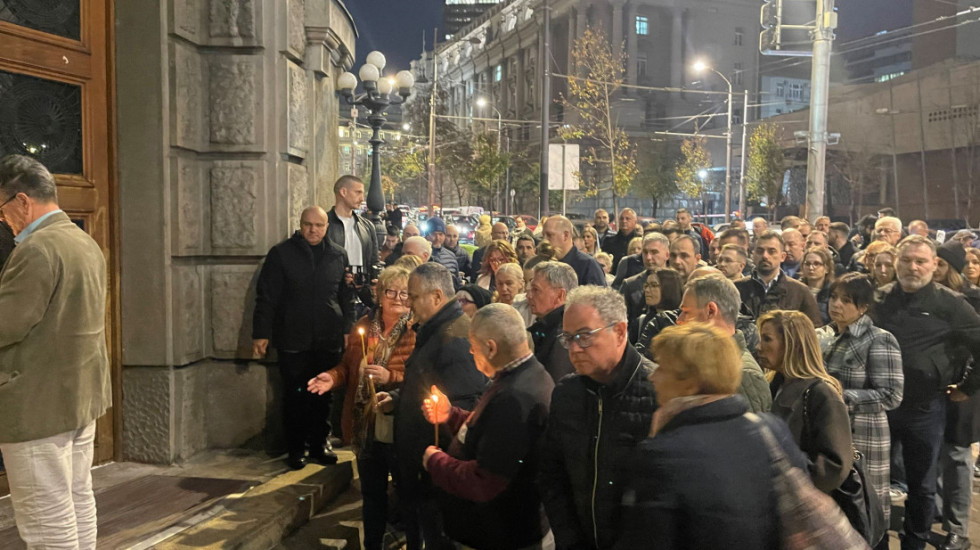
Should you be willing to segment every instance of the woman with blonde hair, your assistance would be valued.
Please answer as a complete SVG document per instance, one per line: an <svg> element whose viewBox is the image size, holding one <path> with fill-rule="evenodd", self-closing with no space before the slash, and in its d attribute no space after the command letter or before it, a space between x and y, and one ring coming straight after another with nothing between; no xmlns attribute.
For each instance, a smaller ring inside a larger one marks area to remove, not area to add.
<svg viewBox="0 0 980 550"><path fill-rule="evenodd" d="M588 255L595 257L598 252L600 251L597 232L591 225L585 225L582 230L582 237L584 245L583 252Z"/></svg>
<svg viewBox="0 0 980 550"><path fill-rule="evenodd" d="M642 253L642 237L635 237L629 241L627 249L627 255L634 255Z"/></svg>
<svg viewBox="0 0 980 550"><path fill-rule="evenodd" d="M871 263L867 266L872 278L875 287L879 288L894 281L896 276L896 268L895 264L898 258L898 252L896 248L883 242L879 241L880 245L873 243L869 247L870 250L873 245Z"/></svg>
<svg viewBox="0 0 980 550"><path fill-rule="evenodd" d="M483 255L481 265L477 277L476 284L492 293L496 290L495 275L500 266L506 263L512 263L517 264L518 262L516 253L510 243L505 240L495 240L488 245Z"/></svg>
<svg viewBox="0 0 980 550"><path fill-rule="evenodd" d="M499 267L495 275L496 291L493 302L507 304L513 306L521 315L525 322L525 326L529 326L533 321L534 317L530 312L530 308L524 293L525 287L523 270L518 263L505 263Z"/></svg>
<svg viewBox="0 0 980 550"><path fill-rule="evenodd" d="M854 459L849 416L842 397L843 390L840 382L825 371L821 349L813 323L806 315L797 311L775 310L762 315L757 322L760 339L757 351L759 365L778 373L773 385L777 390L774 396L771 412L785 420L794 439L810 460L809 472L814 485L822 491L829 494L839 487L849 474Z"/></svg>
<svg viewBox="0 0 980 550"><path fill-rule="evenodd" d="M342 418L344 444L352 444L357 458L362 496L362 516L364 524L364 547L368 549L382 549L388 510L387 487L389 475L396 469L393 445L391 416L381 414L376 408L375 391L392 391L400 386L404 375L405 363L414 348L416 335L412 328L408 295L409 269L390 265L379 274L376 289L376 309L356 322L348 337L349 344L339 364L308 381L308 391L321 395L335 388L346 387Z"/></svg>
<svg viewBox="0 0 980 550"><path fill-rule="evenodd" d="M479 224L474 233L474 243L477 248L482 248L488 245L492 242L492 237L491 216L484 214L479 216Z"/></svg>
<svg viewBox="0 0 980 550"><path fill-rule="evenodd" d="M965 278L971 285L980 286L980 249L969 247L965 249L966 263L962 272Z"/></svg>
<svg viewBox="0 0 980 550"><path fill-rule="evenodd" d="M638 444L626 464L621 534L615 549L660 548L712 549L730 547L760 550L780 549L778 498L772 479L770 449L760 430L768 429L792 465L805 470L806 459L794 443L785 425L770 414L760 414L755 422L745 414L749 412L748 402L738 393L742 372L741 352L732 336L709 324L695 322L665 328L653 341L652 347L660 363L649 377L655 387L658 407L653 416L649 437ZM738 480L720 484L719 480Z"/></svg>
<svg viewBox="0 0 980 550"><path fill-rule="evenodd" d="M607 285L611 286L615 280L615 276L612 272L613 268L612 264L613 260L613 256L609 253L599 251L595 256L596 261L600 264L607 281Z"/></svg>

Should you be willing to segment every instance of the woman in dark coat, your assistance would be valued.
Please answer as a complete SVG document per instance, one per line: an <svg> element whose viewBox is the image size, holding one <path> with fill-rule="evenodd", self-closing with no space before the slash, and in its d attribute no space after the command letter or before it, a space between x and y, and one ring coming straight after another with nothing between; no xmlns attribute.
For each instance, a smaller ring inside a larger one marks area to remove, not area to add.
<svg viewBox="0 0 980 550"><path fill-rule="evenodd" d="M683 285L678 274L674 269L662 268L648 275L643 286L644 297L646 306L645 311L641 314L630 335L630 342L638 343L641 337L646 338L643 342L643 348L648 347L651 340L662 327L658 327L655 331L650 325L654 323L659 312L674 310L679 308L683 293Z"/></svg>
<svg viewBox="0 0 980 550"><path fill-rule="evenodd" d="M740 351L731 336L703 322L665 328L653 341L652 349L661 362L650 378L657 392L658 409L654 414L649 438L638 444L628 464L630 482L624 492L622 534L615 547L621 550L652 548L659 550L725 548L771 550L780 548L777 501L773 488L769 449L760 432L761 427L745 416L749 406L741 395L736 395L741 375ZM803 469L807 463L783 423L768 414L760 414L761 424L769 429L793 465Z"/></svg>
<svg viewBox="0 0 980 550"><path fill-rule="evenodd" d="M775 310L761 316L757 322L760 338L757 354L760 366L776 371L783 378L775 392L771 412L785 420L795 441L808 458L810 475L816 487L828 494L840 486L850 472L854 459L849 417L842 396L842 384L826 372L813 322L799 311Z"/></svg>
<svg viewBox="0 0 980 550"><path fill-rule="evenodd" d="M824 326L831 321L828 313L829 289L835 278L835 264L832 256L828 249L823 247L813 247L805 252L802 264L802 268L798 275L799 279L811 290L818 305Z"/></svg>

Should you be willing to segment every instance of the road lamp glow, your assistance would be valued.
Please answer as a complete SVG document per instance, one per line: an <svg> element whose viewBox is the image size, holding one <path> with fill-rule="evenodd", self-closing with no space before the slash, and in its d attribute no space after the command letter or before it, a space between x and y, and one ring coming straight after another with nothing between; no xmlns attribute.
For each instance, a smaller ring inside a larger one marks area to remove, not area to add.
<svg viewBox="0 0 980 550"><path fill-rule="evenodd" d="M703 169L702 169L698 171L698 177L703 181L707 179L708 174L707 170Z"/></svg>
<svg viewBox="0 0 980 550"><path fill-rule="evenodd" d="M727 108L726 156L725 172L725 198L724 202L725 208L724 218L725 222L729 222L731 213L731 160L732 138L732 109L733 95L732 84L729 78L709 65L704 60L698 60L692 66L693 70L698 73L708 70L714 73L724 80L728 87Z"/></svg>
<svg viewBox="0 0 980 550"><path fill-rule="evenodd" d="M694 63L692 67L695 72L700 73L707 69L708 67L706 63L703 60L699 60Z"/></svg>
<svg viewBox="0 0 980 550"><path fill-rule="evenodd" d="M476 101L477 106L482 108L486 106L487 105L487 101L484 97L479 97Z"/></svg>

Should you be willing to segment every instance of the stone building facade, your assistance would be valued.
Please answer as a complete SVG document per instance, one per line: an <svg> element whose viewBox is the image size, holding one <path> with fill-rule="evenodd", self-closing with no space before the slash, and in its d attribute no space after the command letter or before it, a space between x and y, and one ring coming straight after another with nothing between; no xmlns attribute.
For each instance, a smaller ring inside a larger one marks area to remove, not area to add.
<svg viewBox="0 0 980 550"><path fill-rule="evenodd" d="M269 248L298 228L299 213L308 204L332 205L332 184L339 175L336 77L353 64L356 27L342 0L116 0L116 75L121 269L122 393L122 458L168 464L210 447L235 447L251 441L268 445L266 427L278 426L274 370L251 360L251 313L258 267Z"/></svg>

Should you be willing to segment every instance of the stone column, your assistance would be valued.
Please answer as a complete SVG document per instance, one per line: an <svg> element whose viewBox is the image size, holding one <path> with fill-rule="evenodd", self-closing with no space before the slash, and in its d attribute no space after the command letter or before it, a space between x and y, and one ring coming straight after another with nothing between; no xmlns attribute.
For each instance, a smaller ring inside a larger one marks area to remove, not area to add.
<svg viewBox="0 0 980 550"><path fill-rule="evenodd" d="M684 45L683 28L683 9L675 6L672 10L671 51L671 87L682 87L684 74L684 60L683 49Z"/></svg>
<svg viewBox="0 0 980 550"><path fill-rule="evenodd" d="M266 252L298 227L299 211L318 197L317 189L336 178L338 105L332 89L340 66L352 59L354 28L346 9L336 0L116 0L121 262L121 303L123 358L123 429L121 447L125 459L168 464L210 447L234 447L257 437L271 442L279 431L275 370L251 361L251 315L257 271ZM319 16L316 28L306 29L307 16Z"/></svg>
<svg viewBox="0 0 980 550"><path fill-rule="evenodd" d="M623 0L613 0L612 7L611 36L613 51L617 51L619 47L623 45Z"/></svg>
<svg viewBox="0 0 980 550"><path fill-rule="evenodd" d="M628 8L627 13L627 39L626 50L627 54L626 69L626 79L628 84L635 85L638 77L637 72L638 37L636 29L637 7L635 3L631 3ZM634 93L636 90L626 90L626 93ZM654 23L651 20L650 24Z"/></svg>

